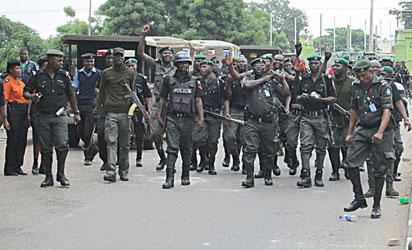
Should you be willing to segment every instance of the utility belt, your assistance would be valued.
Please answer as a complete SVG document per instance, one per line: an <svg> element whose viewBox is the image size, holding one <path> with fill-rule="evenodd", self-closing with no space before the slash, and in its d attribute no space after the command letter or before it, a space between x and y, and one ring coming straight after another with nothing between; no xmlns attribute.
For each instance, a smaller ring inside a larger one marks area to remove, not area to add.
<svg viewBox="0 0 412 250"><path fill-rule="evenodd" d="M263 116L257 116L245 113L245 121L253 121L261 123L273 123L275 119L273 115L274 114L270 114Z"/></svg>
<svg viewBox="0 0 412 250"><path fill-rule="evenodd" d="M194 118L194 115L192 114L181 113L175 112L170 112L169 115L177 117L193 118Z"/></svg>
<svg viewBox="0 0 412 250"><path fill-rule="evenodd" d="M326 115L327 110L325 109L321 109L323 110L317 110L313 111L307 110L303 110L303 114L307 116L311 116L315 117L317 116Z"/></svg>

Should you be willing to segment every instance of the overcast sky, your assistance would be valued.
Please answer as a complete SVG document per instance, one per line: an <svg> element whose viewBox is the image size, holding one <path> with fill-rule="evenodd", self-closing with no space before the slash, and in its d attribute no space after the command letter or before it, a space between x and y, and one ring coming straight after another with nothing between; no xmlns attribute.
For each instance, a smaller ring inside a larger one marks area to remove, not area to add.
<svg viewBox="0 0 412 250"><path fill-rule="evenodd" d="M4 15L8 18L14 21L19 21L37 30L44 39L56 33L56 27L65 24L69 19L65 17L63 10L64 6L72 6L76 11L76 17L82 20L87 21L89 0L43 0L39 1L27 0L0 0L0 15ZM350 19L352 19L352 28L364 29L366 19L367 21L367 30L369 33L369 14L370 0L318 0L314 1L306 0L290 0L292 6L304 10L308 17L309 21L309 30L314 36L318 36L320 32L320 14L323 14L323 28L333 28L334 16L336 19L336 27L342 27L350 23ZM383 37L389 37L390 34L394 34L396 27L396 19L388 14L389 10L393 8L399 8L398 5L399 0L375 0L375 7L374 22L378 27L378 34L382 31ZM106 0L92 0L92 13ZM260 2L262 1L256 0L253 2Z"/></svg>

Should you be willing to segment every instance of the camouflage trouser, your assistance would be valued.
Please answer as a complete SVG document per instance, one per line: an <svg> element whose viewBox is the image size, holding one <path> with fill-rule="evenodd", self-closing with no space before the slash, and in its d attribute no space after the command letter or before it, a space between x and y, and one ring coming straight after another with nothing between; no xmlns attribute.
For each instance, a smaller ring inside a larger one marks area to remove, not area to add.
<svg viewBox="0 0 412 250"><path fill-rule="evenodd" d="M370 158L373 162L370 167L371 167L373 172L373 176L380 178L384 177L388 170L392 166L395 159L395 154L393 148L393 143L394 133L393 129L387 129L384 133L382 142L376 143L372 143L371 139L374 134L378 131L378 128L371 128L357 127L355 130L351 145L350 145L346 161L347 167L351 168L355 168L360 166L364 163L368 156L370 156Z"/></svg>
<svg viewBox="0 0 412 250"><path fill-rule="evenodd" d="M152 126L152 130L150 136L150 140L154 142L157 150L163 149L163 138L164 130L157 121L158 107L159 102L154 102L151 108L151 111L150 118ZM164 115L166 112L165 108L163 111Z"/></svg>
<svg viewBox="0 0 412 250"><path fill-rule="evenodd" d="M274 156L276 144L275 139L275 122L271 123L267 123L252 121L245 121L245 145L243 151L243 163L245 168L253 174L254 168L254 163L257 153L261 152L262 159L260 159L261 165L264 169L271 169L273 165Z"/></svg>
<svg viewBox="0 0 412 250"><path fill-rule="evenodd" d="M327 121L326 117L322 114L315 116L311 116L304 114L302 117L300 127L301 155L302 165L302 169L310 169L310 160L313 149L315 149L316 153L315 167L322 170L324 162L328 140L328 132Z"/></svg>
<svg viewBox="0 0 412 250"><path fill-rule="evenodd" d="M234 155L238 155L241 149L245 142L244 133L244 126L241 125L230 121L223 121L223 139L225 142L229 150L230 154ZM235 108L231 108L233 109L230 109L230 116L235 119L243 120L244 118L244 111Z"/></svg>

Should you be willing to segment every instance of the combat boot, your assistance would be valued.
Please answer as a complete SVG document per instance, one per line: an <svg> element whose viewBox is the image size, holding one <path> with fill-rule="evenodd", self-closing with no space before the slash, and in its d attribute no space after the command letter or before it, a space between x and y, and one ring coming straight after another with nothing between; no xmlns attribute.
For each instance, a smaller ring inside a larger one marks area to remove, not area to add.
<svg viewBox="0 0 412 250"><path fill-rule="evenodd" d="M53 176L50 174L46 174L45 180L41 183L40 187L54 186L52 185L54 185Z"/></svg>
<svg viewBox="0 0 412 250"><path fill-rule="evenodd" d="M289 175L293 176L296 175L298 166L299 166L299 162L297 158L296 151L296 149L288 149L288 157L289 157L287 165L288 165L289 169Z"/></svg>
<svg viewBox="0 0 412 250"><path fill-rule="evenodd" d="M56 179L63 187L70 186L69 180L65 177L65 163L68 152L69 151L58 151L57 154L57 174Z"/></svg>
<svg viewBox="0 0 412 250"><path fill-rule="evenodd" d="M351 212L355 211L360 208L365 208L367 207L367 203L365 198L363 194L360 177L360 172L358 168L348 168L349 175L353 186L353 190L355 197L355 199L346 207L344 209L345 212Z"/></svg>
<svg viewBox="0 0 412 250"><path fill-rule="evenodd" d="M245 164L245 162L244 161L243 167L246 168L247 173L246 175L246 179L242 182L242 186L248 188L254 187L254 165L252 164Z"/></svg>
<svg viewBox="0 0 412 250"><path fill-rule="evenodd" d="M38 175L39 173L38 162L36 159L33 163L32 168L32 174L34 175Z"/></svg>
<svg viewBox="0 0 412 250"><path fill-rule="evenodd" d="M206 169L207 164L208 166L207 152L205 147L204 146L200 146L202 147L199 147L199 150L201 159L199 164L196 170L197 172L201 172Z"/></svg>
<svg viewBox="0 0 412 250"><path fill-rule="evenodd" d="M328 152L330 161L332 166L332 173L330 177L329 176L329 181L336 181L340 180L339 170L340 166L340 152L339 148L328 148Z"/></svg>
<svg viewBox="0 0 412 250"><path fill-rule="evenodd" d="M275 176L279 176L281 175L281 171L277 164L278 157L276 154L274 157L273 173Z"/></svg>
<svg viewBox="0 0 412 250"><path fill-rule="evenodd" d="M310 170L308 169L302 169L301 174L301 176L297 183L297 186L307 188L312 186L312 184L310 176Z"/></svg>
<svg viewBox="0 0 412 250"><path fill-rule="evenodd" d="M197 162L197 156L195 148L192 152L191 162L190 167L190 171L195 171L197 168L198 167Z"/></svg>
<svg viewBox="0 0 412 250"><path fill-rule="evenodd" d="M264 172L261 168L261 170L259 170L259 172L254 175L254 178L259 179L260 178L264 178ZM246 173L247 175L247 172Z"/></svg>
<svg viewBox="0 0 412 250"><path fill-rule="evenodd" d="M160 158L160 160L157 166L156 165L156 170L159 171L163 170L166 164L166 157L165 153L163 149L158 149L158 154Z"/></svg>
<svg viewBox="0 0 412 250"><path fill-rule="evenodd" d="M232 164L231 170L236 172L240 170L240 162L239 157L240 156L236 155L231 156L233 157L233 166Z"/></svg>
<svg viewBox="0 0 412 250"><path fill-rule="evenodd" d="M364 194L365 198L369 198L374 196L375 192L375 177L373 174L373 167L372 169L373 162L370 160L368 160L367 165L367 170L368 180L369 190Z"/></svg>
<svg viewBox="0 0 412 250"><path fill-rule="evenodd" d="M44 172L44 173L46 176L45 180L41 183L40 187L54 186L52 185L54 185L52 173L52 153L43 153L41 157L42 157L42 161Z"/></svg>
<svg viewBox="0 0 412 250"><path fill-rule="evenodd" d="M217 146L215 147L211 146L210 148L209 146L209 152L208 167L209 165L208 174L211 175L217 175L217 172L215 170L215 158L217 151Z"/></svg>
<svg viewBox="0 0 412 250"><path fill-rule="evenodd" d="M190 182L189 174L190 175L189 167L183 167L182 170L181 181L181 185L188 185L192 184Z"/></svg>
<svg viewBox="0 0 412 250"><path fill-rule="evenodd" d="M270 168L265 168L265 174L264 181L265 185L270 186L274 185L273 184L272 175L271 177L271 172L272 172Z"/></svg>
<svg viewBox="0 0 412 250"><path fill-rule="evenodd" d="M316 172L315 176L314 181L316 187L324 187L324 184L322 178L323 174L323 170L321 169L317 169Z"/></svg>
<svg viewBox="0 0 412 250"><path fill-rule="evenodd" d="M230 163L230 154L226 153L222 163L222 167L229 167Z"/></svg>
<svg viewBox="0 0 412 250"><path fill-rule="evenodd" d="M168 154L167 161L166 176L166 180L162 187L164 188L162 189L170 189L174 187L174 182L175 164L177 159L177 155L172 154ZM182 172L182 180L183 178L183 170ZM187 177L189 176L188 174ZM183 185L183 182L182 183Z"/></svg>
<svg viewBox="0 0 412 250"><path fill-rule="evenodd" d="M394 162L394 166L393 175L394 181L399 182L401 181L400 174L398 174L398 168L400 161L400 156L397 155L395 160Z"/></svg>
<svg viewBox="0 0 412 250"><path fill-rule="evenodd" d="M393 180L386 180L386 196L391 197L395 197L399 196L399 192L396 191L393 186Z"/></svg>
<svg viewBox="0 0 412 250"><path fill-rule="evenodd" d="M372 219L376 219L381 217L381 209L380 204L381 196L385 179L382 177L375 177L375 188L374 201L373 208L371 213L371 217Z"/></svg>

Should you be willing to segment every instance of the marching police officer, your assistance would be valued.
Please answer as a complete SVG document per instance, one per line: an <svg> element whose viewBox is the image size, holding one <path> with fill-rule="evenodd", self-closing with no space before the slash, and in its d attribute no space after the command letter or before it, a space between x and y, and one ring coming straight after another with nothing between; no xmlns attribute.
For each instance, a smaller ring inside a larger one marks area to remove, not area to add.
<svg viewBox="0 0 412 250"><path fill-rule="evenodd" d="M354 82L352 92L352 107L348 132L346 141L351 142L346 161L351 182L352 182L355 198L343 211L350 212L367 207L361 184L359 168L371 153L375 162L372 167L375 178L375 184L374 201L371 218L379 218L381 215L380 200L385 178L385 174L391 163L395 158L393 150L393 129L394 125L391 119L391 111L393 108L391 87L386 81L375 76L370 70L371 62L366 60L357 61L353 68L356 74L358 80ZM356 121L357 125L355 130Z"/></svg>
<svg viewBox="0 0 412 250"><path fill-rule="evenodd" d="M206 60L206 56L200 53L201 54L196 54L194 57L193 72L192 70L191 75L197 77L201 77L200 69L201 67L200 63L205 60Z"/></svg>
<svg viewBox="0 0 412 250"><path fill-rule="evenodd" d="M100 79L101 71L94 67L95 55L91 53L86 53L80 56L82 57L84 67L76 72L74 78L72 85L76 94L78 107L80 112L81 121L79 125L80 136L84 143L86 149L84 152L84 165L88 166L91 165L94 157L99 151L98 146L94 143L90 144L92 136L94 132L94 126L96 122L96 117L92 113L96 103L97 93L96 88Z"/></svg>
<svg viewBox="0 0 412 250"><path fill-rule="evenodd" d="M194 135L194 142L199 149L202 159L196 171L201 173L204 169L204 164L208 164L208 173L211 175L216 175L215 166L215 159L218 148L218 141L220 136L221 120L210 113L204 114L205 121L204 128L196 129ZM213 71L214 63L210 61L202 61L200 64L200 73L202 77L200 81L204 94L202 97L203 110L214 113L220 114L222 107L224 95L224 85L223 81L215 77Z"/></svg>
<svg viewBox="0 0 412 250"><path fill-rule="evenodd" d="M333 128L333 132L334 140L329 141L328 151L329 157L332 167L332 174L328 181L336 181L340 179L339 170L342 162L345 162L347 153L348 146L345 140L349 123L349 119L348 115L343 114L332 108L331 117ZM334 75L332 79L335 85L337 99L336 104L345 110L349 112L351 103L351 93L352 83L356 80L348 74L349 61L343 58L337 58L332 66L334 73ZM342 152L342 161L340 159L340 155ZM346 171L345 167L345 173L348 178Z"/></svg>
<svg viewBox="0 0 412 250"><path fill-rule="evenodd" d="M323 58L315 53L307 58L309 62L310 74L304 75L300 83L300 94L297 99L303 106L303 112L300 125L300 133L302 168L301 177L296 184L301 187L311 187L312 184L310 176L310 160L313 149L316 149L316 158L315 165L316 169L315 182L315 186L322 187L324 186L322 179L324 159L326 154L326 150L328 139L328 124L327 120L328 112L327 108L328 104L336 101L336 95L333 83L330 78L320 73L321 59Z"/></svg>
<svg viewBox="0 0 412 250"><path fill-rule="evenodd" d="M48 63L45 70L39 72L34 76L30 78L29 83L25 86L24 93L24 97L31 100L37 104L39 115L39 127L38 131L40 140L42 160L44 167L46 176L45 180L41 183L41 187L53 186L52 165L53 146L57 154L57 176L56 180L63 186L70 186L69 180L65 177L65 162L69 150L68 139L68 127L65 109L68 100L70 103L71 109L74 113L74 119L76 123L80 121L80 113L77 107L76 100L71 84L69 72L62 70L64 53L57 50L48 50L47 55Z"/></svg>
<svg viewBox="0 0 412 250"><path fill-rule="evenodd" d="M195 76L194 78L189 74L188 69L192 62L188 53L181 51L176 54L174 62L177 68L175 73L171 76L165 77L160 95L159 110L157 117L159 124L166 129L167 151L167 157L166 180L163 185L163 189L169 189L174 187L174 173L175 165L178 155L179 150L181 151L182 161L182 166L181 185L190 185L189 174L189 169L192 151L192 135L195 124L195 116L197 111L199 118L196 126L203 127L204 123L202 99L203 92L202 87ZM166 122L163 121L163 113L166 113ZM167 102L167 112L164 108Z"/></svg>
<svg viewBox="0 0 412 250"><path fill-rule="evenodd" d="M151 139L154 143L160 158L160 161L155 170L162 170L166 164L166 158L165 153L163 147L163 137L164 131L162 127L158 123L156 114L158 113L160 97L160 93L162 88L163 80L166 76L171 76L175 73L176 67L172 65L173 49L169 47L164 47L159 50L159 54L161 55L161 59L155 59L151 57L144 52L145 46L145 39L150 29L149 25L143 26L137 52L138 57L150 65L155 67L155 75L153 93L155 97L155 101L151 108L151 122L153 127L153 131L151 131Z"/></svg>

